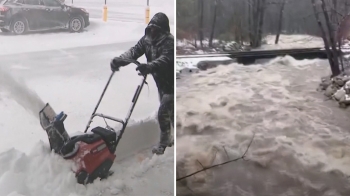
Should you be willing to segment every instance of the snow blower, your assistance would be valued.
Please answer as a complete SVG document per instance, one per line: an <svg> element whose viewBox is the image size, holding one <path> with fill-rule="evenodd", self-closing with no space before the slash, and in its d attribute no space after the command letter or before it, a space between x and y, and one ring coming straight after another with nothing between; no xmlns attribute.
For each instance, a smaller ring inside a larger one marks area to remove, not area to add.
<svg viewBox="0 0 350 196"><path fill-rule="evenodd" d="M125 119L124 120L116 118L96 112L115 72L112 72L99 100L87 124L84 134L70 137L66 131L63 123L67 116L63 111L57 115L48 102L45 106L39 113L40 121L42 127L47 133L51 150L63 157L65 159L72 160L78 168L74 170L78 184L84 184L93 183L96 178L106 179L114 173L110 169L112 166L116 157L115 152L119 142L122 137L140 94L144 84L147 84L146 79L147 76L139 74L142 78L141 84L139 84L133 97L130 109ZM87 132L94 117L99 117L120 123L122 125L120 130L116 131L107 125L106 128L98 126L94 128L88 134ZM141 64L137 61L126 59L119 59L127 63L132 63L138 66Z"/></svg>

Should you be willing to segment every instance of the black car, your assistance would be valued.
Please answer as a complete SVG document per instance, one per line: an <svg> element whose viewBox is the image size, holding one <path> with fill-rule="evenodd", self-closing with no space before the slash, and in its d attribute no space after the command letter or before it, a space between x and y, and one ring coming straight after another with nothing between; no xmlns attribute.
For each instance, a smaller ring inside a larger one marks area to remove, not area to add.
<svg viewBox="0 0 350 196"><path fill-rule="evenodd" d="M73 32L79 32L83 31L85 27L89 26L90 23L89 18L89 13L85 9L66 5L62 3L58 0L0 0L0 28L2 32L11 32L18 35L23 34L29 31L39 31L61 29L68 29Z"/></svg>

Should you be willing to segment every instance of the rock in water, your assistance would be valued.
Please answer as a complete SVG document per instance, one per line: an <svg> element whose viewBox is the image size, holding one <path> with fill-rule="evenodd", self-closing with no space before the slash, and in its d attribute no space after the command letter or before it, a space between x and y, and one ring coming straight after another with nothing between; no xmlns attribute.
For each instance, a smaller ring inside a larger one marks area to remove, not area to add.
<svg viewBox="0 0 350 196"><path fill-rule="evenodd" d="M345 87L343 87L346 93L346 94L350 94L350 81L347 81L344 86Z"/></svg>
<svg viewBox="0 0 350 196"><path fill-rule="evenodd" d="M345 98L346 93L344 89L345 88L340 88L342 89L337 90L334 94L333 96L335 100L340 101L344 96Z"/></svg>
<svg viewBox="0 0 350 196"><path fill-rule="evenodd" d="M339 106L343 108L346 108L350 103L350 99L349 95L345 94L346 95L342 97L339 101Z"/></svg>
<svg viewBox="0 0 350 196"><path fill-rule="evenodd" d="M329 85L325 91L324 94L325 96L330 97L335 93L336 93L338 89L337 88L336 86L332 84L333 85Z"/></svg>

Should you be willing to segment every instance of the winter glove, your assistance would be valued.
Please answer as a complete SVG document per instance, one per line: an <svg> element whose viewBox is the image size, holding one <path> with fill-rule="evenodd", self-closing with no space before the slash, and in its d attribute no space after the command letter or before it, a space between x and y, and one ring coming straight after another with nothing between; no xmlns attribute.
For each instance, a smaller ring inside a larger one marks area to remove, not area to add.
<svg viewBox="0 0 350 196"><path fill-rule="evenodd" d="M146 75L152 72L152 68L151 65L147 64L143 64L139 65L136 69L136 71L139 71L142 75Z"/></svg>
<svg viewBox="0 0 350 196"><path fill-rule="evenodd" d="M113 59L110 64L112 72L113 71L119 71L119 69L120 67L128 65L129 63L124 61L118 57L117 57Z"/></svg>

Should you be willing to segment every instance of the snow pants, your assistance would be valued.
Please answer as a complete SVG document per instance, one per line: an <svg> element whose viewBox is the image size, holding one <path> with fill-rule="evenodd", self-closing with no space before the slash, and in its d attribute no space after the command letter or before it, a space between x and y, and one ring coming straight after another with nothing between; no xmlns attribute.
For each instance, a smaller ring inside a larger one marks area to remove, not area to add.
<svg viewBox="0 0 350 196"><path fill-rule="evenodd" d="M160 92L159 95L160 104L158 112L158 121L160 128L161 131L160 136L160 141L159 145L165 147L167 147L171 141L171 127L174 127L174 94L164 94Z"/></svg>

